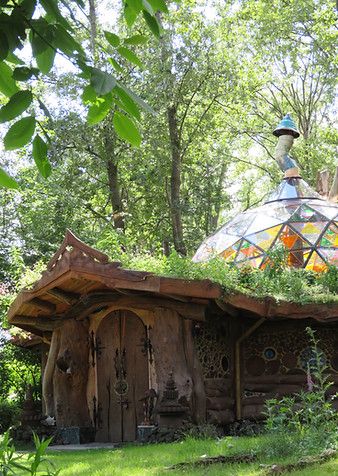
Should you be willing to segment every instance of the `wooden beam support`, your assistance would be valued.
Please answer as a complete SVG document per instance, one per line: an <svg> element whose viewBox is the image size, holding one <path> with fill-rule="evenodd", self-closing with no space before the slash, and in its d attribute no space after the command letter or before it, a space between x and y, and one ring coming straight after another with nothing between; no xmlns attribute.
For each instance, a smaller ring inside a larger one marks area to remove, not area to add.
<svg viewBox="0 0 338 476"><path fill-rule="evenodd" d="M265 322L266 318L262 318L257 321L242 334L237 340L235 344L235 386L236 408L236 419L240 420L242 416L242 411L241 390L241 378L242 380L241 371L240 357L241 343L248 337L253 334L253 332Z"/></svg>
<svg viewBox="0 0 338 476"><path fill-rule="evenodd" d="M39 298L34 298L29 302L36 307L37 307L42 310L50 313L55 311L56 307L53 303L51 303L48 301L43 300Z"/></svg>
<svg viewBox="0 0 338 476"><path fill-rule="evenodd" d="M62 325L64 319L55 319L39 317L20 315L16 315L14 319L10 323L18 326L29 326L30 328L34 328L45 331L52 331Z"/></svg>
<svg viewBox="0 0 338 476"><path fill-rule="evenodd" d="M79 299L80 295L78 294L65 291L57 287L47 290L47 294L52 296L59 300L60 302L65 303L69 305L72 305Z"/></svg>
<svg viewBox="0 0 338 476"><path fill-rule="evenodd" d="M122 307L136 308L140 309L151 310L156 307L160 307L174 310L185 318L201 321L205 321L205 309L206 305L176 301L159 297L129 295L131 296L121 296L111 291L103 291L99 292L95 291L78 300L80 301L76 304L64 314L64 318L74 318L78 320L83 319L93 312L99 307L111 304L117 305Z"/></svg>

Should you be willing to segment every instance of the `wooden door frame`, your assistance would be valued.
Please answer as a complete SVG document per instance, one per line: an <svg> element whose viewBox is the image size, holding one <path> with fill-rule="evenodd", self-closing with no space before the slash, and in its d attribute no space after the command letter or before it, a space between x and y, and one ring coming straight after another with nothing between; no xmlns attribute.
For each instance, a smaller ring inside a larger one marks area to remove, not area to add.
<svg viewBox="0 0 338 476"><path fill-rule="evenodd" d="M96 338L101 325L104 321L110 317L113 313L121 311L130 313L140 320L145 329L146 335L148 338L148 330L149 322L153 323L153 313L147 311L113 305L111 306L99 315L94 317L90 326L90 332L93 331ZM95 357L95 366L91 369L94 371L95 383L95 390L94 395L96 399L97 405L99 404L99 395L98 368L98 364L97 357ZM151 388L153 370L148 353L147 358L147 367L148 385L148 389Z"/></svg>

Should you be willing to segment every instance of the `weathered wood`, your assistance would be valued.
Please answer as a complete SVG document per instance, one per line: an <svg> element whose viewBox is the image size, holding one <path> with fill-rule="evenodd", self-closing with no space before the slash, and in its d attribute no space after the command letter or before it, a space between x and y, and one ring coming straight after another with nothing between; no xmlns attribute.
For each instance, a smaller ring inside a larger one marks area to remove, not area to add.
<svg viewBox="0 0 338 476"><path fill-rule="evenodd" d="M229 409L233 410L234 404L235 403L234 398L233 398L225 396L221 397L207 397L206 401L206 405L207 409L216 410L222 410Z"/></svg>
<svg viewBox="0 0 338 476"><path fill-rule="evenodd" d="M143 346L146 338L146 329L141 320L134 313L127 311L116 311L104 318L97 331L97 335L101 348L101 353L97 361L98 402L100 409L100 423L96 437L97 441L108 441L112 442L123 441L134 441L137 437L136 432L137 426L144 420L142 399L146 396L149 387L148 370L148 356ZM123 381L128 385L124 394L120 396L116 394L116 384Z"/></svg>
<svg viewBox="0 0 338 476"><path fill-rule="evenodd" d="M206 419L206 399L205 390L201 365L194 347L193 336L193 321L184 321L184 336L185 354L187 359L187 363L192 376L193 388L191 399L192 417L195 423L200 424L204 423Z"/></svg>
<svg viewBox="0 0 338 476"><path fill-rule="evenodd" d="M263 414L264 409L264 405L260 405L249 405L243 406L242 417L242 418L247 419L251 419L255 418L256 419L261 420L265 418Z"/></svg>
<svg viewBox="0 0 338 476"><path fill-rule="evenodd" d="M34 298L31 300L31 304L36 307L42 310L47 312L52 313L54 312L56 308L55 304L49 302L38 298Z"/></svg>
<svg viewBox="0 0 338 476"><path fill-rule="evenodd" d="M87 401L86 392L88 372L89 351L88 342L88 324L84 322L79 322L72 319L65 322L59 330L59 346L57 354L53 380L54 394L54 404L57 427L69 427L73 426L86 427L91 426Z"/></svg>
<svg viewBox="0 0 338 476"><path fill-rule="evenodd" d="M329 193L329 200L333 202L338 202L338 167L337 165L333 181L332 186Z"/></svg>
<svg viewBox="0 0 338 476"><path fill-rule="evenodd" d="M54 397L54 389L53 380L56 363L57 356L59 351L60 341L60 330L56 329L53 333L50 347L43 376L42 383L42 391L46 415L51 416L55 416Z"/></svg>
<svg viewBox="0 0 338 476"><path fill-rule="evenodd" d="M234 411L230 410L231 409L227 409L225 410L220 411L214 410L208 410L207 413L207 421L210 423L218 425L222 425L230 423L234 421L235 419Z"/></svg>
<svg viewBox="0 0 338 476"><path fill-rule="evenodd" d="M94 249L87 245L79 239L68 229L67 229L65 237L58 251L54 255L47 265L47 269L51 270L62 257L63 253L67 250L67 247L75 247L83 252L89 256L103 263L107 263L109 260L108 256L98 250Z"/></svg>
<svg viewBox="0 0 338 476"><path fill-rule="evenodd" d="M78 294L67 291L65 291L57 287L54 288L47 291L47 294L52 296L59 300L60 301L69 305L73 305L79 298L80 297Z"/></svg>
<svg viewBox="0 0 338 476"><path fill-rule="evenodd" d="M316 191L326 199L328 198L330 186L330 174L329 170L325 170L321 171L318 171L317 176L316 187Z"/></svg>
<svg viewBox="0 0 338 476"><path fill-rule="evenodd" d="M206 379L204 380L205 388L206 395L209 397L221 397L225 395L232 396L234 388L233 387L233 381L231 378L225 379L213 379L209 378L211 379Z"/></svg>
<svg viewBox="0 0 338 476"><path fill-rule="evenodd" d="M102 290L90 293L83 297L81 297L75 305L65 313L64 317L66 318L70 316L80 320L86 317L98 308L111 304L117 305L122 308L125 307L129 307L150 310L154 309L154 307L161 307L174 310L186 318L200 321L204 321L205 317L205 305L176 301L159 297L153 297L135 296L131 295L127 296L122 296L111 291L107 290Z"/></svg>
<svg viewBox="0 0 338 476"><path fill-rule="evenodd" d="M176 311L164 308L155 308L154 312L155 316L154 321L154 325L150 332L150 338L152 343L154 355L155 369L159 395L161 397L170 373L172 371L180 397L185 397L191 404L191 399L193 382L191 373L184 350L184 345L183 320Z"/></svg>
<svg viewBox="0 0 338 476"><path fill-rule="evenodd" d="M62 319L51 319L53 318L45 319L43 316L39 317L20 315L16 315L14 319L10 323L19 326L27 326L41 330L46 331L52 331L62 325Z"/></svg>
<svg viewBox="0 0 338 476"><path fill-rule="evenodd" d="M312 318L316 320L327 322L338 319L338 307L336 303L318 304L301 304L276 300L270 297L260 299L240 293L233 293L231 294L225 294L222 296L222 300L236 308L249 311L259 316L269 318L305 319Z"/></svg>

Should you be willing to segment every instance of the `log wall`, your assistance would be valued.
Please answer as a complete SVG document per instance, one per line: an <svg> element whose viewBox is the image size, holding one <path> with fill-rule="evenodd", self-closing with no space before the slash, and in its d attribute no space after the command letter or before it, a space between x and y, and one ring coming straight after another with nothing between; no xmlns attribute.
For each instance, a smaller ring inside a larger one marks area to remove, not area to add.
<svg viewBox="0 0 338 476"><path fill-rule="evenodd" d="M337 325L330 324L324 325L305 320L298 322L285 320L277 322L265 322L248 338L242 342L240 363L241 371L241 395L242 419L262 419L265 401L270 398L281 397L307 389L307 377L305 369L311 345L305 329L309 324L316 332L316 337L320 340L319 347L324 353L330 372L330 379L334 384L329 393L334 393L338 391L338 330ZM252 318L230 316L225 314L223 316L211 315L207 316L206 323L200 325L200 333L195 336L195 346L201 365L204 381L206 404L206 417L208 422L216 424L225 425L235 420L235 381L234 350L236 340L255 322ZM227 371L221 366L222 351L229 364ZM338 409L338 402L334 404Z"/></svg>
<svg viewBox="0 0 338 476"><path fill-rule="evenodd" d="M88 323L72 319L64 322L60 328L54 330L43 379L43 396L47 415L55 416L58 427L69 427L73 426L86 427L91 426L86 395L86 391L88 375L89 345L88 347Z"/></svg>

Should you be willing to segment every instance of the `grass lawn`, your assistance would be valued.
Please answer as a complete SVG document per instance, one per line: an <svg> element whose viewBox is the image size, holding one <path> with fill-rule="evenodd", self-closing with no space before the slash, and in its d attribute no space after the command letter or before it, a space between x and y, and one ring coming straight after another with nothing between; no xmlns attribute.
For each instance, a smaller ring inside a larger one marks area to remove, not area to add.
<svg viewBox="0 0 338 476"><path fill-rule="evenodd" d="M58 452L50 450L48 454L50 459L57 467L62 469L60 476L149 476L207 475L212 476L221 475L238 476L243 475L252 476L265 474L260 464L272 464L296 461L296 458L290 459L285 459L261 456L258 461L248 464L215 464L197 467L188 467L171 470L165 468L177 463L198 460L203 455L211 456L226 455L241 453L260 452L269 442L267 437L255 437L227 438L218 441L212 440L202 440L188 439L183 442L178 443L138 446L132 445L113 450L109 449L66 452ZM338 476L338 458L321 465L308 467L300 471L294 471L288 474L295 476L323 476L327 475Z"/></svg>

